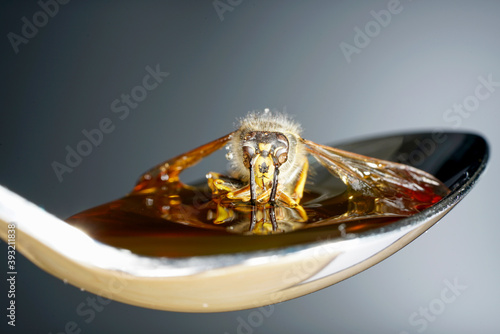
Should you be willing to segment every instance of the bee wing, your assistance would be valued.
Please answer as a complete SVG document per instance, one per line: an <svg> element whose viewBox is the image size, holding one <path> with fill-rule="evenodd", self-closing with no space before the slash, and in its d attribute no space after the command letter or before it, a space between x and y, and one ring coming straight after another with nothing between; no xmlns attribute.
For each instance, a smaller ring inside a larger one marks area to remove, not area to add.
<svg viewBox="0 0 500 334"><path fill-rule="evenodd" d="M429 173L407 165L384 160L377 159L322 145L303 139L307 151L319 161L325 168L338 177L355 192L361 193L365 196L377 197L381 199L390 205L396 205L395 200L400 203L396 206L403 207L406 203L417 208L434 204L450 191L443 183ZM393 203L386 202L393 201Z"/></svg>
<svg viewBox="0 0 500 334"><path fill-rule="evenodd" d="M144 174L142 176L139 180L134 189L134 191L139 191L157 186L162 181L168 182L170 183L179 181L179 174L184 170L193 166L209 155L220 149L229 142L235 132L232 132L224 136L178 156L168 160L154 167Z"/></svg>

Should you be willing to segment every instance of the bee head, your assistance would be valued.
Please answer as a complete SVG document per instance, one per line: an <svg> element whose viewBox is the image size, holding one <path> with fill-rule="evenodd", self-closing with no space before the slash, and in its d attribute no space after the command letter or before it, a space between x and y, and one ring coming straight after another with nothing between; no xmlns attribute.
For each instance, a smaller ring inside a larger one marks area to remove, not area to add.
<svg viewBox="0 0 500 334"><path fill-rule="evenodd" d="M282 164L286 162L288 158L289 144L287 137L283 133L266 131L250 131L242 136L241 144L243 153L243 163L246 168L252 170L255 177L255 181L258 186L264 189L272 185L274 174Z"/></svg>

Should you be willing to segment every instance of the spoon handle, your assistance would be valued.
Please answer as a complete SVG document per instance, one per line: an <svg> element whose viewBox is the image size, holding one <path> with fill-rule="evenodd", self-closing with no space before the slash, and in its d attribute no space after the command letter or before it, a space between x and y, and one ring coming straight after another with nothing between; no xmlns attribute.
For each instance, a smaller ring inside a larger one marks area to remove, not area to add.
<svg viewBox="0 0 500 334"><path fill-rule="evenodd" d="M31 252L35 251L26 244L26 238L34 238L40 243L48 247L60 250L68 248L75 238L81 239L84 234L48 212L15 193L0 185L0 237L6 242L15 242L16 248L21 249L25 248ZM9 233L11 236L9 240Z"/></svg>
<svg viewBox="0 0 500 334"><path fill-rule="evenodd" d="M15 250L20 252L40 268L64 280L79 286L81 282L75 282L70 279L76 275L71 270L75 271L76 267L82 270L108 270L113 273L119 270L127 271L138 267L138 258L123 251L97 242L82 231L70 225L31 202L15 193L0 185L0 238L10 245L14 245Z"/></svg>

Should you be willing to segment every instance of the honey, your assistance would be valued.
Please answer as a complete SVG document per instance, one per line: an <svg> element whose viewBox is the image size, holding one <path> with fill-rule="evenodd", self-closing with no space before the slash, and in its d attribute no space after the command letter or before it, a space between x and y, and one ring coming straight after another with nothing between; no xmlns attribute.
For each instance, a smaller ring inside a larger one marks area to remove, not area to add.
<svg viewBox="0 0 500 334"><path fill-rule="evenodd" d="M251 206L245 203L237 203L233 205L235 214L230 222L214 225L213 216L217 207L212 194L206 183L202 182L194 186L188 186L177 180L170 182L174 177L167 178L160 175L143 177L132 193L120 199L86 210L67 219L67 222L83 230L94 239L115 247L129 250L137 255L157 256L174 258L266 250L303 244L343 236L351 236L390 224L408 215L402 214L385 214L376 210L381 210L380 199L362 195L351 191L344 184L327 173L318 173L311 184L306 187L302 201L302 206L307 215L307 221L301 221L300 216L294 214L294 209L281 206L276 206L276 215L280 225L286 225L285 231L263 235L248 233L248 228ZM419 211L434 204L448 191L444 188L442 194L430 193L419 193L415 204ZM264 213L270 208L262 208ZM147 179L147 187L143 181Z"/></svg>

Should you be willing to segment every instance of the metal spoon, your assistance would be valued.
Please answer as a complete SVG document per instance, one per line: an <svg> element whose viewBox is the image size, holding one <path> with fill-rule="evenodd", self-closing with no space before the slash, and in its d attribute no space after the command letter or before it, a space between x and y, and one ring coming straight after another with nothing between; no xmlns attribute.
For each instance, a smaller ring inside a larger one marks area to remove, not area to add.
<svg viewBox="0 0 500 334"><path fill-rule="evenodd" d="M190 312L209 312L237 310L281 302L319 290L356 274L383 260L406 245L433 225L455 206L471 189L485 169L488 157L488 146L484 139L475 134L445 133L420 133L375 138L335 146L348 150L389 160L399 160L427 171L436 176L451 189L451 193L435 205L417 214L382 227L359 233L346 233L341 224L331 238L297 246L251 252L182 258L169 258L136 255L127 250L115 248L96 241L80 230L68 224L0 185L0 236L4 241L12 243L15 229L15 247L35 264L44 270L76 286L105 297L134 305L156 309Z"/></svg>

